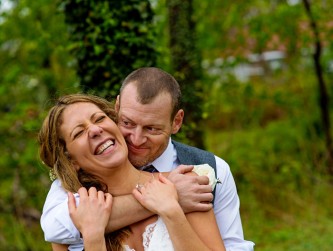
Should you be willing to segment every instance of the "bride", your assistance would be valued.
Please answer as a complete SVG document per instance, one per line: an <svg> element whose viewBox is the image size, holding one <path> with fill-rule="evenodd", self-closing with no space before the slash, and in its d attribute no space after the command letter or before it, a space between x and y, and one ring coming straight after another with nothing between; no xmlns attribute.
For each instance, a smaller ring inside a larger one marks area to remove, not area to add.
<svg viewBox="0 0 333 251"><path fill-rule="evenodd" d="M83 236L85 251L104 250L149 251L158 250L225 250L215 219L213 211L184 214L178 202L177 192L173 184L159 172L153 174L138 170L129 163L127 145L115 122L115 114L110 103L101 98L89 95L79 94L65 96L59 99L49 112L39 133L40 155L44 163L52 168L66 190L70 191L68 205L71 218ZM112 208L112 198L130 193L145 207L156 215L110 234L104 235L105 230ZM80 203L76 205L74 195L70 192L78 192Z"/></svg>

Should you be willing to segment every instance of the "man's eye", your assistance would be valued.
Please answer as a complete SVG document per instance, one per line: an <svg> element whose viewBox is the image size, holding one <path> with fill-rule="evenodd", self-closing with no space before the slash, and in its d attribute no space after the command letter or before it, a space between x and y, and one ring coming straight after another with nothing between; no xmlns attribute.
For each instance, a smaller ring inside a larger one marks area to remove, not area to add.
<svg viewBox="0 0 333 251"><path fill-rule="evenodd" d="M128 121L121 121L121 124L124 126L128 127L133 126L133 123L132 123Z"/></svg>
<svg viewBox="0 0 333 251"><path fill-rule="evenodd" d="M148 133L153 134L160 134L161 130L157 128L151 127L147 127L146 129Z"/></svg>

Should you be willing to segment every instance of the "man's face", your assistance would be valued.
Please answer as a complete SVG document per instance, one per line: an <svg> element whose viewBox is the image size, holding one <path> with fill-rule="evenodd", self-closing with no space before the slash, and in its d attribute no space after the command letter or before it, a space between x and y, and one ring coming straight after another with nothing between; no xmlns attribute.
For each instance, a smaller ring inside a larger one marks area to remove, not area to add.
<svg viewBox="0 0 333 251"><path fill-rule="evenodd" d="M137 101L137 95L136 86L132 84L128 84L123 91L120 98L118 95L116 107L118 112L118 125L126 141L128 148L128 156L131 163L137 167L141 167L153 161L161 155L167 147L171 134L177 133L181 126L183 117L183 110L179 110L175 117L176 118L171 118L172 108L171 96L167 93L161 93L149 104L142 104Z"/></svg>

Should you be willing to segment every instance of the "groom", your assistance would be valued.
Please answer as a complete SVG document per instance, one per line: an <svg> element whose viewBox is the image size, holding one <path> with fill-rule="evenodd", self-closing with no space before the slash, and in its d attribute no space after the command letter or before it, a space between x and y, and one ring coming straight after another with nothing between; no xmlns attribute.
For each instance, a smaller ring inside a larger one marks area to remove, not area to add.
<svg viewBox="0 0 333 251"><path fill-rule="evenodd" d="M129 159L134 166L141 169L152 164L157 172L171 172L168 178L176 185L182 207L185 212L200 211L205 211L213 208L211 202L213 198L207 177L201 176L186 176L182 174L191 170L191 166L182 166L175 168L181 164L199 164L208 163L216 169L216 173L221 183L216 186L214 205L214 211L221 235L227 250L253 250L253 243L244 239L239 210L239 201L235 183L228 164L220 158L208 152L172 141L171 136L179 131L183 122L184 112L180 107L181 92L177 81L169 74L157 68L149 67L138 69L127 76L122 85L116 104L116 110L118 114L118 125L127 143L129 152ZM83 246L80 234L69 219L66 199L67 195L60 185L60 181L55 181L52 185L44 206L41 224L47 241L58 243L71 244L68 250L82 250ZM152 214L143 208L130 196L124 196L115 198L107 231L113 231L148 217Z"/></svg>

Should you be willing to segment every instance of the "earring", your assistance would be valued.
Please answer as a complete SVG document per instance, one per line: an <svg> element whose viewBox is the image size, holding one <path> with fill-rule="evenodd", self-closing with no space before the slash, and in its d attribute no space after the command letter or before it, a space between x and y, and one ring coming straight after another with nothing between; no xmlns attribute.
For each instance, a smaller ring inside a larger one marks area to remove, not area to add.
<svg viewBox="0 0 333 251"><path fill-rule="evenodd" d="M54 169L50 169L49 172L49 177L52 182L57 179L57 177L55 173Z"/></svg>

